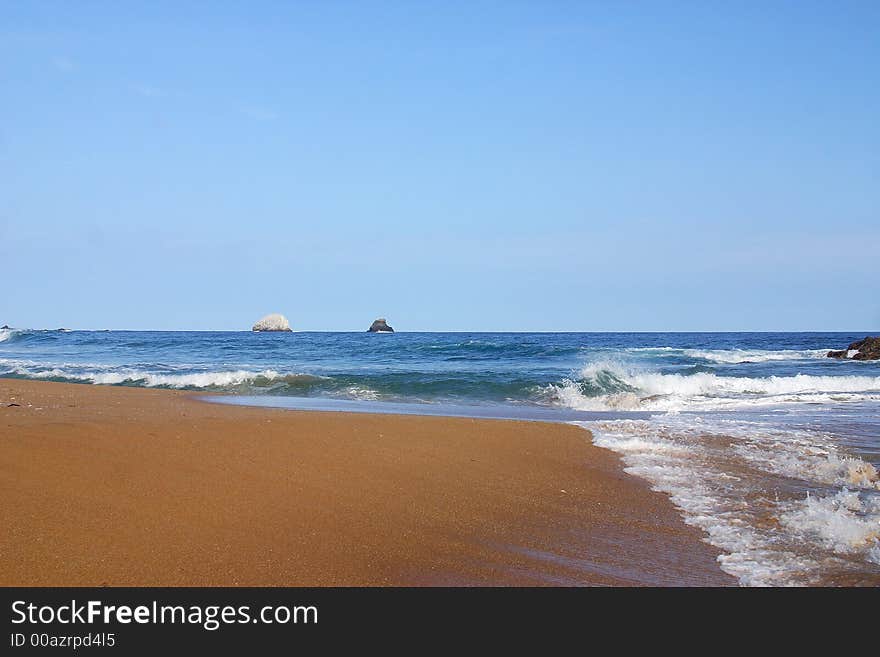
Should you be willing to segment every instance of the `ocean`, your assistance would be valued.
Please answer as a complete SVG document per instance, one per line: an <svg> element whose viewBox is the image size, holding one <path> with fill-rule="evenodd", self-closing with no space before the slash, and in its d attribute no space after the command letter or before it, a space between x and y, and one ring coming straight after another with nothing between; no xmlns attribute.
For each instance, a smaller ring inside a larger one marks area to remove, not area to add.
<svg viewBox="0 0 880 657"><path fill-rule="evenodd" d="M0 376L81 383L173 388L215 393L214 401L309 409L432 414L569 422L591 430L596 444L619 453L628 471L669 495L686 522L704 530L707 541L721 550L720 567L746 585L880 585L880 362L830 360L825 354L866 336L862 333L313 333L66 331L0 329Z"/></svg>

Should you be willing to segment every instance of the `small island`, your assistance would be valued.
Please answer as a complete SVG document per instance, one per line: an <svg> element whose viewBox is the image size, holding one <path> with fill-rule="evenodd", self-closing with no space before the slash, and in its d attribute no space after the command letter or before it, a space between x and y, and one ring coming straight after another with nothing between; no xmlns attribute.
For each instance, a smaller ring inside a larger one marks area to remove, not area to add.
<svg viewBox="0 0 880 657"><path fill-rule="evenodd" d="M280 314L269 314L258 321L252 326L252 331L257 332L292 332L287 318Z"/></svg>
<svg viewBox="0 0 880 657"><path fill-rule="evenodd" d="M880 359L880 337L872 337L868 336L862 340L851 343L845 350L839 350L829 351L826 356L830 358L857 360L876 360Z"/></svg>
<svg viewBox="0 0 880 657"><path fill-rule="evenodd" d="M388 325L385 318L377 318L372 324L368 330L368 332L375 333L394 333L394 329Z"/></svg>

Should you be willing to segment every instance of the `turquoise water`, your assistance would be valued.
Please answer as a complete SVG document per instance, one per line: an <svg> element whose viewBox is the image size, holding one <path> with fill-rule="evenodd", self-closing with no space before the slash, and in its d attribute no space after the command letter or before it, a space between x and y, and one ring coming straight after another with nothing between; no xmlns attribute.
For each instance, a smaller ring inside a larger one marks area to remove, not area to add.
<svg viewBox="0 0 880 657"><path fill-rule="evenodd" d="M880 363L827 359L824 353L864 337L865 333L582 333L551 334L471 333L311 333L64 331L0 330L0 376L86 383L175 388L227 394L223 401L328 410L412 412L575 422L591 430L596 443L620 453L629 471L670 495L686 521L700 527L723 554L720 565L744 584L880 584L880 489L876 469L880 462Z"/></svg>

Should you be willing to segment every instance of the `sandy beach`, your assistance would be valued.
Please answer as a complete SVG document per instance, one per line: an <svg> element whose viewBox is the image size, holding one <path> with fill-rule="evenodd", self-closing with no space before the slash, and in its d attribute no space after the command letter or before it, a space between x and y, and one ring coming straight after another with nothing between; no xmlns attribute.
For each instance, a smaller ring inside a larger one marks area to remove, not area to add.
<svg viewBox="0 0 880 657"><path fill-rule="evenodd" d="M699 531L684 524L668 499L624 472L616 454L591 445L587 431L566 424L407 416L304 412L208 404L187 392L0 379L0 494L3 498L0 540L0 585L210 585L719 585L736 583L716 565L717 551L702 542Z"/></svg>

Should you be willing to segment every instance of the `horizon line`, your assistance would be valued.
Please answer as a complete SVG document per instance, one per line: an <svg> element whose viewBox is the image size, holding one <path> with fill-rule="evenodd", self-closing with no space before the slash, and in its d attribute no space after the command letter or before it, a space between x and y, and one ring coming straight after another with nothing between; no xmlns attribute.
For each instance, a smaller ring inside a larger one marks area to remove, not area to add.
<svg viewBox="0 0 880 657"><path fill-rule="evenodd" d="M441 330L415 330L394 330L393 333L431 333L435 334L454 333L563 334L616 334L630 334L699 333L861 333L865 330L841 329L811 329L807 330L785 329L724 329L720 330L704 329L671 329L613 330L609 329L591 330L545 330L465 329ZM8 330L83 332L169 332L218 333L369 333L368 329L293 329L289 331L254 331L250 329L199 329L177 328L173 329L151 328L72 328L68 327L48 328L18 327L9 326ZM879 330L868 330L866 334L880 333Z"/></svg>

